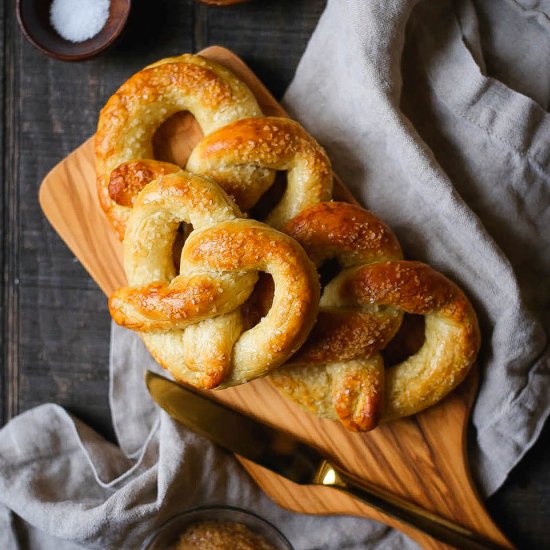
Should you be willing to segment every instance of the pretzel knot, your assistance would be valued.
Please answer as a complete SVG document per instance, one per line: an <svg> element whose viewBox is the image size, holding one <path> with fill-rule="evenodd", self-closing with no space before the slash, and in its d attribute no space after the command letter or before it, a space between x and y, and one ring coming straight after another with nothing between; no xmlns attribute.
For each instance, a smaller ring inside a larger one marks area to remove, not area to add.
<svg viewBox="0 0 550 550"><path fill-rule="evenodd" d="M99 118L95 145L98 192L101 206L109 218L118 234L122 238L133 201L144 184L155 177L177 170L172 164L155 162L152 141L154 133L161 124L177 112L188 111L193 114L204 134L208 134L240 118L262 116L261 111L251 91L228 70L216 63L195 55L185 54L178 57L164 59L147 67L127 80L109 100L102 110Z"/></svg>
<svg viewBox="0 0 550 550"><path fill-rule="evenodd" d="M330 200L332 191L333 177L329 159L322 147L296 122L286 118L274 117L263 117L238 120L203 138L191 153L187 165L188 171L213 177L227 193L231 195L244 211L252 208L273 183L276 171L287 171L287 186L281 198L265 220L270 225L279 229L303 210L319 202Z"/></svg>
<svg viewBox="0 0 550 550"><path fill-rule="evenodd" d="M414 414L435 403L457 386L463 379L474 361L479 347L479 331L474 310L462 291L448 279L425 264L401 260L399 244L389 229L370 213L358 207L342 203L322 203L300 214L285 227L285 231L300 242L317 265L334 256L344 269L325 287L320 302L319 318L306 343L288 364L270 376L276 387L306 408L321 416L340 420L349 430L366 431L375 427L380 419L386 420ZM388 344L398 330L403 313L425 315L425 340L419 351L400 364L385 369L379 352Z"/></svg>
<svg viewBox="0 0 550 550"><path fill-rule="evenodd" d="M291 238L257 221L240 219L238 209L221 188L212 180L181 171L154 180L140 192L129 218L124 243L124 263L129 285L114 292L109 301L111 314L116 322L139 331L152 354L177 380L202 388L224 387L242 383L265 374L284 363L303 343L312 327L317 313L319 294L319 285L315 268L302 248ZM267 314L253 327L248 327L241 307L252 292L260 271L272 275L275 289L272 306ZM194 226L181 251L179 274L175 271L172 251L178 228L182 222Z"/></svg>

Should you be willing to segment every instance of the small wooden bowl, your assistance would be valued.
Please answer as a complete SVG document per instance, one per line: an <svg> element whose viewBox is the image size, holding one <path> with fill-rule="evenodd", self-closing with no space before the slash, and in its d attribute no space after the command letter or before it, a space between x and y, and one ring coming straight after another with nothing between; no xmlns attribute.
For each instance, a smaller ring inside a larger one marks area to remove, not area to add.
<svg viewBox="0 0 550 550"><path fill-rule="evenodd" d="M65 61L76 61L90 58L98 54L110 46L120 34L124 27L130 10L131 0L111 0L108 19L101 31L92 38L82 42L76 43L66 40L60 36L50 23L50 7L53 0L17 0L16 12L20 27L25 37L40 51L53 58Z"/></svg>

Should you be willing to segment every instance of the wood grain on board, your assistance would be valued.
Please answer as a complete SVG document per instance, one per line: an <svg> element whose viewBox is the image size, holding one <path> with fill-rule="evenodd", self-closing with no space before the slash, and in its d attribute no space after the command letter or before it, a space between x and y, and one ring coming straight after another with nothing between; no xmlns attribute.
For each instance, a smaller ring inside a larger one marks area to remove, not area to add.
<svg viewBox="0 0 550 550"><path fill-rule="evenodd" d="M352 434L335 422L316 418L279 394L264 378L239 387L212 393L221 401L290 432L322 449L350 472L445 517L453 520L503 545L512 547L488 516L473 487L465 457L465 429L477 386L477 377L474 371L461 386L440 404L412 418L392 422L366 434ZM96 195L92 137L54 168L43 181L40 191L40 203L49 221L106 294L125 283L121 260L121 246L99 207ZM349 496L330 488L322 487L298 486L250 462L243 460L244 466L263 489L282 506L295 511L320 514L339 513L370 517L400 528L426 548L445 548L440 543L379 513ZM200 137L200 132L189 117L181 115L163 126L157 135L156 152L165 159L183 163L191 147ZM284 112L268 91L241 60L225 49L214 47L202 51L204 55L229 67L253 89L265 114L285 116ZM351 200L350 194L338 183L337 198Z"/></svg>

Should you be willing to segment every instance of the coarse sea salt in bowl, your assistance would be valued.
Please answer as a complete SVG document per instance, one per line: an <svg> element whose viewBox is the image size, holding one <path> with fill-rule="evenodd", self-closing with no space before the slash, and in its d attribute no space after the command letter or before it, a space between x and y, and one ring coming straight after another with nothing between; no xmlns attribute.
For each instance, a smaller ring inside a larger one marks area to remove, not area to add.
<svg viewBox="0 0 550 550"><path fill-rule="evenodd" d="M17 0L17 16L20 27L26 38L37 48L44 53L56 59L67 61L76 61L91 58L109 47L121 33L127 20L132 0Z"/></svg>

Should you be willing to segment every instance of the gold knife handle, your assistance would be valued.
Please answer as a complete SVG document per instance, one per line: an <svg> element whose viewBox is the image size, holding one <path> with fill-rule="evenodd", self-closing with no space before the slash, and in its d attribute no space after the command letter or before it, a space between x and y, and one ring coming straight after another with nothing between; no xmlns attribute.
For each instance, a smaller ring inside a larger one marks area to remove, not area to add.
<svg viewBox="0 0 550 550"><path fill-rule="evenodd" d="M361 480L326 461L319 468L314 484L334 487L360 500L382 513L393 518L442 542L462 550L509 550L509 547L505 547L482 537L478 534L456 523L441 517L373 485L366 481Z"/></svg>

